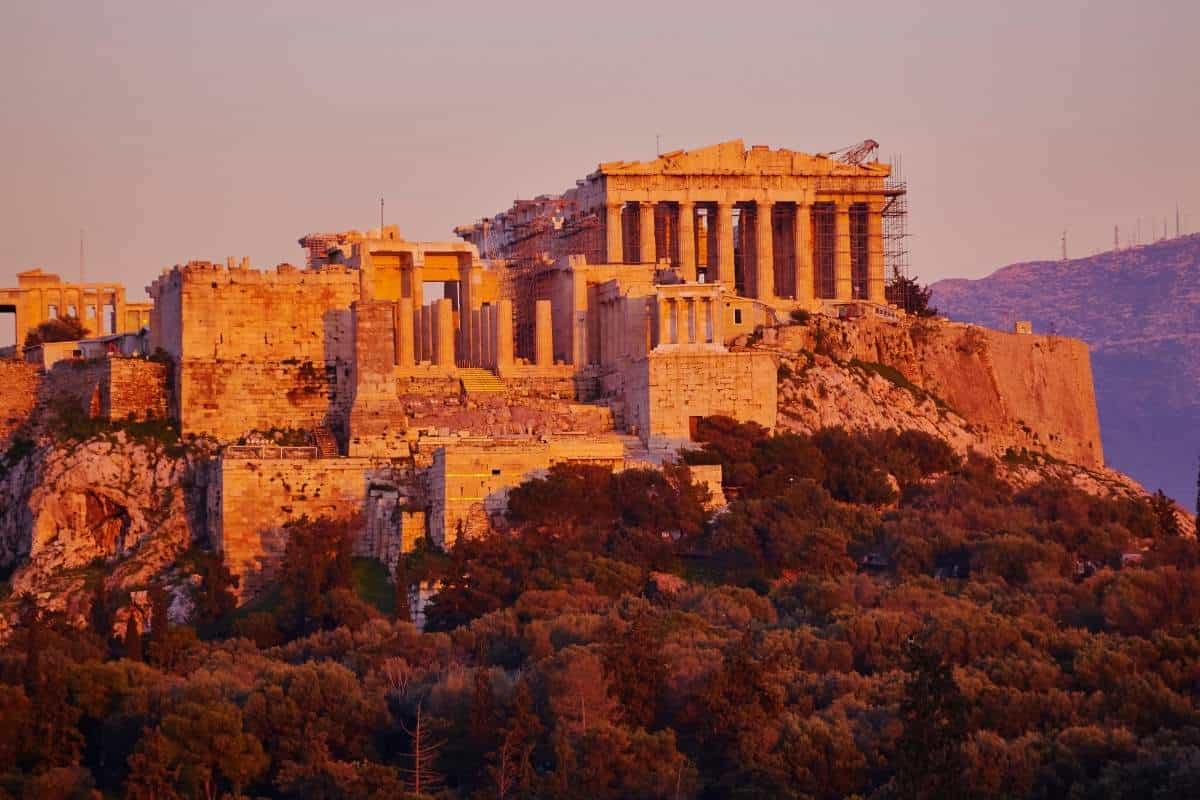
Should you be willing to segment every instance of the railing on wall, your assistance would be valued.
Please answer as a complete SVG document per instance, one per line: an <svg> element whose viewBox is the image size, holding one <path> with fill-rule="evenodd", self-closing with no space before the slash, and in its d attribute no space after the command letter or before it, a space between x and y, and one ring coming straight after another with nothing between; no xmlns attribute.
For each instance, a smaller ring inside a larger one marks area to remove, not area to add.
<svg viewBox="0 0 1200 800"><path fill-rule="evenodd" d="M258 446L232 445L226 447L223 452L224 458L242 459L317 459L319 455L318 447L312 446Z"/></svg>

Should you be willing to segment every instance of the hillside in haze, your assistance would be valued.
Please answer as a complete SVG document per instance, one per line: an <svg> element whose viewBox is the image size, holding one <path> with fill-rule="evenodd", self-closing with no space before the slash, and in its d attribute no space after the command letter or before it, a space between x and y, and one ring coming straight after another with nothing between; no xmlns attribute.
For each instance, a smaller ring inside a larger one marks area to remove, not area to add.
<svg viewBox="0 0 1200 800"><path fill-rule="evenodd" d="M1195 498L1196 459L1200 446L1200 233L1135 248L1067 261L1041 261L1009 265L980 280L951 279L934 283L933 303L948 317L1008 329L1016 319L1030 319L1036 331L1082 338L1090 344L1106 461L1112 466L1134 476L1152 489L1160 487L1190 508Z"/></svg>

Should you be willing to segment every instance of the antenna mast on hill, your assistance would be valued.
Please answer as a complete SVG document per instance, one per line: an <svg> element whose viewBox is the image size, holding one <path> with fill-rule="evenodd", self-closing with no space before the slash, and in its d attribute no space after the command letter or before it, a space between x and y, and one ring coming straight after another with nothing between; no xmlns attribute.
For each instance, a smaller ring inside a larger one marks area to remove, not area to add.
<svg viewBox="0 0 1200 800"><path fill-rule="evenodd" d="M384 199L381 195L380 202L380 236L383 237L384 217Z"/></svg>
<svg viewBox="0 0 1200 800"><path fill-rule="evenodd" d="M1114 224L1113 233L1113 253L1119 251L1119 226Z"/></svg>
<svg viewBox="0 0 1200 800"><path fill-rule="evenodd" d="M1178 238L1181 236L1180 211L1178 204L1176 204L1175 213L1175 237Z"/></svg>
<svg viewBox="0 0 1200 800"><path fill-rule="evenodd" d="M85 267L84 229L80 229L79 256L79 281L81 285L84 281Z"/></svg>
<svg viewBox="0 0 1200 800"><path fill-rule="evenodd" d="M1067 249L1067 232L1063 231L1061 238L1061 258L1063 263L1066 263L1068 260Z"/></svg>

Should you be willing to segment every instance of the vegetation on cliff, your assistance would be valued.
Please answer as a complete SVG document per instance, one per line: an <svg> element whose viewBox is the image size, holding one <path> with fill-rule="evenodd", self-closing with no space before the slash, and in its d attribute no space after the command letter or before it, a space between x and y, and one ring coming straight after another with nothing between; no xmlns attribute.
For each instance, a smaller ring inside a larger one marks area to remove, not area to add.
<svg viewBox="0 0 1200 800"><path fill-rule="evenodd" d="M1016 489L995 462L961 455L925 433L833 430L770 436L753 426L714 418L700 425L708 444L688 460L721 464L730 506L712 518L683 467L661 473L560 467L513 490L508 531L461 543L448 555L421 549L400 561L405 582L439 586L424 608L425 632L363 600L343 528L319 519L296 524L277 596L253 609L232 610L229 575L213 562L194 564L199 630L171 623L154 588L145 620L113 632L105 601L83 634L30 604L0 659L0 790L12 796L68 797L92 790L127 797L692 797L1187 797L1200 791L1200 711L1195 690L1199 673L1200 549L1158 502L1121 495L1096 497L1054 480ZM408 616L411 596L401 591L390 613Z"/></svg>

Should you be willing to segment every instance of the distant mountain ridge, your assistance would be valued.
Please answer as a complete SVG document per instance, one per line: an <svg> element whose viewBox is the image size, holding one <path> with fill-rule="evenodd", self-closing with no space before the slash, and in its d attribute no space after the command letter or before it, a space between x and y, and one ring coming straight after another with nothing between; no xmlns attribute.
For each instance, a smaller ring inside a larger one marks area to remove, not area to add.
<svg viewBox="0 0 1200 800"><path fill-rule="evenodd" d="M950 279L934 283L932 303L951 318L1009 330L1016 320L1031 320L1035 330L1081 338L1090 344L1106 462L1143 482L1149 489L1161 488L1190 508L1195 501L1197 456L1200 451L1200 233L1142 246L1068 261L1042 261L1012 264L978 280Z"/></svg>

